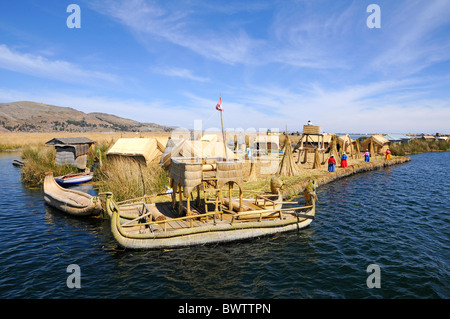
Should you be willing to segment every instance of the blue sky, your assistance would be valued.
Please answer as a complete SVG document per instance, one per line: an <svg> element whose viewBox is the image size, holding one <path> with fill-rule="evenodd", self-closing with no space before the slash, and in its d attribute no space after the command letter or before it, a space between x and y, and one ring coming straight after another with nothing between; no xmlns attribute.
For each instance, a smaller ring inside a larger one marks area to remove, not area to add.
<svg viewBox="0 0 450 319"><path fill-rule="evenodd" d="M201 120L203 129L220 128L220 116L214 105L222 96L224 125L229 130L255 130L270 128L299 132L309 119L327 132L372 133L450 133L450 0L413 1L340 0L266 1L214 1L210 0L164 1L126 0L118 1L96 0L87 1L77 0L18 0L0 2L0 102L27 100L74 108L86 112L105 112L139 121L193 128L195 120ZM81 28L68 28L66 22L71 12L65 12L69 4L78 4L81 10ZM377 4L380 9L381 28L369 28L366 22L371 13L366 11L369 4Z"/></svg>

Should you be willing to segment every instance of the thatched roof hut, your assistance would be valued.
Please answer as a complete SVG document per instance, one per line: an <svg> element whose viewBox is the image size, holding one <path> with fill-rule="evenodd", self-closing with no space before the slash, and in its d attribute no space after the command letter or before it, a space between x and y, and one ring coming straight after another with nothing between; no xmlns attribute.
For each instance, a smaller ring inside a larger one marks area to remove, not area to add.
<svg viewBox="0 0 450 319"><path fill-rule="evenodd" d="M160 164L167 168L171 163L170 159L173 157L195 158L207 158L218 157L230 159L234 159L237 157L232 150L225 146L223 142L217 140L217 136L213 135L203 136L200 140L172 139L168 140L161 158Z"/></svg>
<svg viewBox="0 0 450 319"><path fill-rule="evenodd" d="M427 135L423 134L421 138L422 139L427 140L431 140L429 141L433 140L436 140L436 136L432 135Z"/></svg>
<svg viewBox="0 0 450 319"><path fill-rule="evenodd" d="M353 141L348 133L347 135L339 136L338 135L337 140L339 147L339 149L340 153L345 152L345 153L350 155L353 154L354 150L353 145Z"/></svg>
<svg viewBox="0 0 450 319"><path fill-rule="evenodd" d="M108 159L114 159L121 158L132 159L146 165L154 161L159 161L165 147L163 143L165 141L155 138L119 138L116 142L108 151L106 155Z"/></svg>
<svg viewBox="0 0 450 319"><path fill-rule="evenodd" d="M371 150L372 146L373 147L373 151L371 151L371 155L382 154L384 154L391 144L391 142L386 139L381 135L374 135L362 141L361 144L362 150L367 149Z"/></svg>

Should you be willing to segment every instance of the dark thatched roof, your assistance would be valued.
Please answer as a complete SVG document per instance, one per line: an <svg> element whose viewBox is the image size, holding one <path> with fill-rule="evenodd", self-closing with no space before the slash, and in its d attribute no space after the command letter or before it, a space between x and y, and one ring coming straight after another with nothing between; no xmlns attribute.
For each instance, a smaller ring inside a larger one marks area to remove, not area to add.
<svg viewBox="0 0 450 319"><path fill-rule="evenodd" d="M85 137L65 137L63 138L54 138L46 143L46 145L66 145L85 144L94 144L95 142Z"/></svg>

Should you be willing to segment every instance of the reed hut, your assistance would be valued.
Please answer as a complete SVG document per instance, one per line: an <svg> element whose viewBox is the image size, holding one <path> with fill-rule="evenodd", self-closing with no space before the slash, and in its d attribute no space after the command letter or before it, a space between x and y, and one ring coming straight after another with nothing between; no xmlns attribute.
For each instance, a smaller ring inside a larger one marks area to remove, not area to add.
<svg viewBox="0 0 450 319"><path fill-rule="evenodd" d="M337 141L340 153L344 152L349 155L353 155L354 153L353 141L350 136L349 134L345 134L345 135L337 137Z"/></svg>
<svg viewBox="0 0 450 319"><path fill-rule="evenodd" d="M236 157L235 153L222 142L217 140L217 136L213 136L207 135L198 140L187 140L182 138L178 139L169 139L161 157L160 165L161 165L167 168L171 165L171 158L177 158L181 157L188 158L206 158L219 157L231 159L235 159Z"/></svg>
<svg viewBox="0 0 450 319"><path fill-rule="evenodd" d="M53 145L56 151L55 162L56 165L63 165L67 164L75 166L79 169L82 170L86 169L87 158L91 145L95 143L95 142L85 137L65 137L61 138L54 138L44 144L49 145Z"/></svg>
<svg viewBox="0 0 450 319"><path fill-rule="evenodd" d="M386 139L381 135L374 135L362 141L361 144L362 149L367 149L371 150L371 155L374 156L377 154L381 154L381 155L385 154L386 150L390 148L391 142ZM372 152L372 148L373 146L373 150Z"/></svg>
<svg viewBox="0 0 450 319"><path fill-rule="evenodd" d="M153 162L159 162L165 148L164 141L156 138L119 138L116 142L108 151L106 155L109 160L114 160L119 158L133 160L137 162L146 166Z"/></svg>
<svg viewBox="0 0 450 319"><path fill-rule="evenodd" d="M423 134L421 137L421 139L431 141L436 140L436 136L432 135L427 135Z"/></svg>

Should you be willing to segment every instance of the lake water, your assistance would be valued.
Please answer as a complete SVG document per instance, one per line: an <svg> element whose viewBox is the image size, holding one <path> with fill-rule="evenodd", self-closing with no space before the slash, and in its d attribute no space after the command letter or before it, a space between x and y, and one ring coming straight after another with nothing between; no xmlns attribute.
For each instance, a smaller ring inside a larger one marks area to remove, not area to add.
<svg viewBox="0 0 450 319"><path fill-rule="evenodd" d="M44 205L42 190L25 188L20 181L20 170L11 164L12 160L19 157L19 153L0 153L0 299L48 298L147 298L151 299L256 298L296 299L301 298L365 299L380 298L446 299L450 297L450 253L449 206L450 152L413 155L410 162L377 171L359 174L319 187L316 217L309 228L251 241L211 246L202 246L170 251L125 251L119 248L111 234L109 220L83 219L69 217ZM71 274L66 268L73 264L79 265L81 273L81 288L68 288L67 279ZM378 272L366 271L371 263L380 267ZM368 276L371 282L380 283L380 288L368 288ZM373 275L379 275L375 281Z"/></svg>

